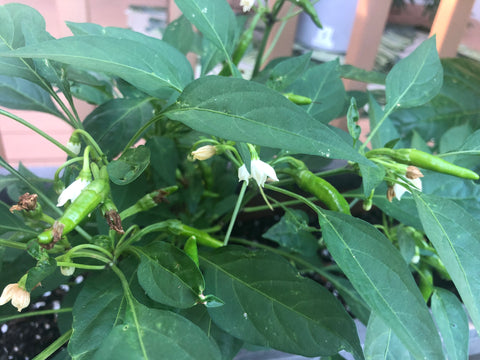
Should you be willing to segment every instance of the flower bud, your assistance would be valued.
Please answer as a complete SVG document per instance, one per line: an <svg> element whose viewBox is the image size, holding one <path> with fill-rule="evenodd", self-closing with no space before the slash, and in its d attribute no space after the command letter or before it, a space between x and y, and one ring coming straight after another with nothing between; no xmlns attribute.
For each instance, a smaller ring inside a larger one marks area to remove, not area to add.
<svg viewBox="0 0 480 360"><path fill-rule="evenodd" d="M217 152L215 146L211 145L205 145L190 153L195 160L206 160L210 158L216 154Z"/></svg>
<svg viewBox="0 0 480 360"><path fill-rule="evenodd" d="M77 132L73 132L67 144L66 145L67 148L75 154L77 155L80 153L81 147L81 141L79 135L78 136Z"/></svg>
<svg viewBox="0 0 480 360"><path fill-rule="evenodd" d="M60 268L61 274L65 276L69 276L73 275L75 271L75 267L71 266L61 266Z"/></svg>
<svg viewBox="0 0 480 360"><path fill-rule="evenodd" d="M387 195L386 193L387 199L390 202L392 202L392 201L395 196L395 191L393 186L389 186L387 190Z"/></svg>

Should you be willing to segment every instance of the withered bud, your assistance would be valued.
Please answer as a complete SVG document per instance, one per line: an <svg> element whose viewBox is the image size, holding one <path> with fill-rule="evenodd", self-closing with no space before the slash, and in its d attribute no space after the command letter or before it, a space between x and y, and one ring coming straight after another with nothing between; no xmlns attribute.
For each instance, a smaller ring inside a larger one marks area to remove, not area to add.
<svg viewBox="0 0 480 360"><path fill-rule="evenodd" d="M413 180L424 176L418 168L414 166L411 165L407 167L406 176L409 179Z"/></svg>
<svg viewBox="0 0 480 360"><path fill-rule="evenodd" d="M63 234L63 230L65 225L59 222L60 221L55 221L52 227L52 230L53 238L51 242L47 244L41 244L42 247L48 250L53 248L56 243L60 240Z"/></svg>
<svg viewBox="0 0 480 360"><path fill-rule="evenodd" d="M159 191L158 189L158 194L153 197L153 201L157 204L165 202L166 203L168 203L169 202L167 198L167 197L169 194L170 193L166 191L161 189Z"/></svg>
<svg viewBox="0 0 480 360"><path fill-rule="evenodd" d="M124 231L121 223L121 219L117 211L115 210L110 210L106 212L105 213L105 217L108 224L110 228L120 234L124 234Z"/></svg>
<svg viewBox="0 0 480 360"><path fill-rule="evenodd" d="M392 202L392 201L395 196L395 192L393 186L389 186L387 190L387 195L386 193L387 199L390 202Z"/></svg>
<svg viewBox="0 0 480 360"><path fill-rule="evenodd" d="M9 210L13 213L15 211L20 211L24 210L31 211L35 210L37 206L37 201L38 195L36 194L25 193L19 197L19 200L17 204L12 206Z"/></svg>

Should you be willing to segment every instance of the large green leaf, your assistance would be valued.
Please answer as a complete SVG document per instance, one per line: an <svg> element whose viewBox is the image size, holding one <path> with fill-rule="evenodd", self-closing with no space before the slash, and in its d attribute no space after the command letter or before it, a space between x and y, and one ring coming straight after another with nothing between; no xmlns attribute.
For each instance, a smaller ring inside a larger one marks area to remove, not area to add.
<svg viewBox="0 0 480 360"><path fill-rule="evenodd" d="M288 90L294 93L308 97L312 99L312 103L304 108L309 114L323 123L327 123L340 115L345 106L346 94L343 84L340 77L339 68L339 62L336 60L312 67L308 70L297 80L296 80Z"/></svg>
<svg viewBox="0 0 480 360"><path fill-rule="evenodd" d="M342 349L352 352L356 358L363 358L354 324L340 303L324 288L310 279L302 278L286 260L266 251L254 251L237 247L228 247L206 254L201 259L201 264L204 268L207 292L214 294L226 302L222 307L208 309L214 322L225 331L238 338L251 343L305 356L333 355Z"/></svg>
<svg viewBox="0 0 480 360"><path fill-rule="evenodd" d="M453 58L455 59L442 59L442 63L444 70L444 76L443 85L439 94L429 102L419 107L411 109L401 109L393 113L391 117L395 123L398 131L404 136L410 134L412 130L418 131L424 139L433 139L437 142L440 137L451 127L461 125L469 122L472 127L478 129L480 124L477 120L480 114L480 103L478 100L480 96L480 66L479 62L469 59Z"/></svg>
<svg viewBox="0 0 480 360"><path fill-rule="evenodd" d="M377 132L376 132L371 141L372 147L374 149L383 147L391 140L399 138L399 135L389 117L386 117L383 121ZM369 111L370 127L371 129L375 128L384 115L384 112L370 92L368 96L369 100Z"/></svg>
<svg viewBox="0 0 480 360"><path fill-rule="evenodd" d="M26 19L28 19L29 27L38 29L41 33L45 31L45 22L42 16L34 9L25 5L17 4L7 4L0 7L0 53L21 47L25 45L25 40L22 27L23 27ZM27 63L21 59L15 58L4 58L0 57L0 75L19 77L30 81L39 83L39 77L35 75L32 64Z"/></svg>
<svg viewBox="0 0 480 360"><path fill-rule="evenodd" d="M118 185L126 185L137 179L147 167L150 162L150 150L143 145L137 147L128 149L116 160L109 162L107 166L108 173L112 182Z"/></svg>
<svg viewBox="0 0 480 360"><path fill-rule="evenodd" d="M411 360L413 359L405 346L401 342L399 339L378 315L372 314L369 320L366 334L364 354L366 359L371 360L392 360L396 359L401 360Z"/></svg>
<svg viewBox="0 0 480 360"><path fill-rule="evenodd" d="M159 178L157 183L161 186L168 186L176 184L176 170L179 163L179 156L177 146L174 140L168 137L154 136L148 139L145 145L149 148L151 153L156 155L151 160L151 167L154 173Z"/></svg>
<svg viewBox="0 0 480 360"><path fill-rule="evenodd" d="M444 346L449 359L454 360L467 359L469 351L469 329L468 318L462 304L454 294L446 290L438 288L433 292L431 305L432 312L443 339Z"/></svg>
<svg viewBox="0 0 480 360"><path fill-rule="evenodd" d="M421 294L416 285L407 265L398 251L385 236L380 233L374 226L360 219L336 212L324 211L319 218L324 239L330 252L337 263L359 293L370 307L394 332L414 356L418 358L435 359L444 359L441 349L441 342L435 326Z"/></svg>
<svg viewBox="0 0 480 360"><path fill-rule="evenodd" d="M424 230L429 239L433 244L457 288L477 330L480 331L480 289L480 275L478 271L480 267L480 258L471 254L478 254L480 250L480 224L477 219L462 207L451 200L432 195L421 194L415 197L420 218L423 224Z"/></svg>
<svg viewBox="0 0 480 360"><path fill-rule="evenodd" d="M118 155L138 129L151 119L153 115L153 108L149 99L143 98L141 99L113 99L99 106L85 118L84 122L85 130L89 132L110 159Z"/></svg>
<svg viewBox="0 0 480 360"><path fill-rule="evenodd" d="M433 98L440 91L443 81L443 69L440 62L436 48L435 36L421 43L408 57L407 57L398 62L392 69L387 76L386 81L386 92L387 108L392 109L405 108L417 106L424 104Z"/></svg>
<svg viewBox="0 0 480 360"><path fill-rule="evenodd" d="M0 105L13 109L30 110L39 111L52 114L60 117L62 116L51 100L50 95L42 88L34 83L23 79L0 75Z"/></svg>
<svg viewBox="0 0 480 360"><path fill-rule="evenodd" d="M194 306L199 300L199 296L204 289L204 280L200 271L191 258L182 251L170 244L158 241L144 248L136 248L141 255L141 260L137 273L139 282L142 287L150 298L163 304L178 308L188 308Z"/></svg>
<svg viewBox="0 0 480 360"><path fill-rule="evenodd" d="M300 76L304 73L310 62L311 52L295 57L291 57L284 59L276 64L273 68L268 71L268 78L265 84L270 88L279 91L283 91L290 85Z"/></svg>
<svg viewBox="0 0 480 360"><path fill-rule="evenodd" d="M180 92L188 82L183 74L191 74L191 66L182 54L167 43L155 39L155 50L150 38L141 34L121 37L115 33L116 36L90 35L62 38L24 47L13 51L0 53L0 56L32 58L44 58L73 65L89 70L102 72L122 78L146 93L162 98L168 97L175 91ZM178 61L183 57L184 61Z"/></svg>
<svg viewBox="0 0 480 360"><path fill-rule="evenodd" d="M114 327L110 333L104 338L105 334L101 335L104 341L99 349L91 359L97 360L112 359L124 360L137 359L158 359L193 360L199 359L220 360L221 356L217 346L211 342L205 333L193 323L181 316L173 312L148 308L134 300L128 304L124 321Z"/></svg>
<svg viewBox="0 0 480 360"><path fill-rule="evenodd" d="M315 120L302 109L278 93L260 84L242 79L217 77L202 77L187 86L175 105L166 110L165 115L172 119L177 120L196 130L232 140L246 142L301 153L334 158L348 159L369 164L367 160L361 156L337 134L328 127Z"/></svg>
<svg viewBox="0 0 480 360"><path fill-rule="evenodd" d="M237 34L237 28L235 15L227 1L209 0L175 0L175 2L182 12L185 17L214 45L222 52L224 59L229 59L233 51L236 42Z"/></svg>
<svg viewBox="0 0 480 360"><path fill-rule="evenodd" d="M73 332L68 345L69 352L73 359L77 360L84 359L91 359L92 354L103 342L106 334L110 332L118 319L120 310L120 304L123 297L123 291L120 282L113 272L104 272L97 276L91 276L86 280L83 288L76 299L73 309Z"/></svg>
<svg viewBox="0 0 480 360"><path fill-rule="evenodd" d="M195 41L198 35L193 31L191 23L187 19L184 15L183 15L169 23L165 30L163 34L162 39L171 45L175 47L184 54L186 54L191 51Z"/></svg>

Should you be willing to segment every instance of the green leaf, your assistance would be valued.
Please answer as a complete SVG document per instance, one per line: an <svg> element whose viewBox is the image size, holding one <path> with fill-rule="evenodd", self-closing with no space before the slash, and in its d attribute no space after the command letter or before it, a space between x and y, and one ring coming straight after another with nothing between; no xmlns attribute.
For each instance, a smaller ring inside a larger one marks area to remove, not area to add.
<svg viewBox="0 0 480 360"><path fill-rule="evenodd" d="M166 305L182 309L194 306L199 300L199 294L201 294L205 286L202 274L192 259L183 252L172 245L167 243L158 241L144 248L136 248L141 255L141 261L137 271L138 281L149 297L158 302Z"/></svg>
<svg viewBox="0 0 480 360"><path fill-rule="evenodd" d="M11 232L9 231L28 233L34 235L38 233L27 226L21 218L9 211L9 206L3 202L0 201L0 233Z"/></svg>
<svg viewBox="0 0 480 360"><path fill-rule="evenodd" d="M35 267L30 269L28 272L27 279L25 284L26 290L30 292L35 287L42 281L53 273L57 268L56 262L54 258L47 258L39 261L38 262Z"/></svg>
<svg viewBox="0 0 480 360"><path fill-rule="evenodd" d="M364 69L356 67L352 65L343 64L339 66L340 76L343 78L359 81L367 83L380 84L382 85L385 84L386 78L386 74L374 71L368 71Z"/></svg>
<svg viewBox="0 0 480 360"><path fill-rule="evenodd" d="M176 181L176 171L179 161L179 154L174 140L166 137L155 136L148 139L145 145L149 148L151 153L156 155L152 160L151 158L151 166L156 176L160 179L159 183L163 186L175 185Z"/></svg>
<svg viewBox="0 0 480 360"><path fill-rule="evenodd" d="M150 95L162 98L168 97L175 91L180 92L187 83L186 78L191 79L192 70L190 65L184 56L167 43L139 34L134 36L114 37L99 35L90 35L62 38L24 47L13 51L0 53L1 56L11 57L44 58L77 66L87 70L97 71L120 77ZM151 40L155 40L155 50L152 46Z"/></svg>
<svg viewBox="0 0 480 360"><path fill-rule="evenodd" d="M402 136L408 136L414 130L418 131L423 138L428 140L433 139L436 144L443 134L451 127L461 125L469 122L474 129L478 129L480 124L477 120L480 115L480 103L478 100L480 96L480 62L469 59L465 59L456 58L452 59L442 59L442 63L444 70L444 76L443 85L439 94L429 102L419 107L411 109L401 109L393 113L391 117Z"/></svg>
<svg viewBox="0 0 480 360"><path fill-rule="evenodd" d="M0 7L0 52L9 51L24 46L25 42L22 27L25 23L25 19L29 20L30 26L35 27L41 31L45 31L45 23L43 17L34 9L28 6L19 4L7 4ZM38 76L34 72L32 64L17 58L4 58L0 57L0 74L3 75L22 78L38 84L41 83Z"/></svg>
<svg viewBox="0 0 480 360"><path fill-rule="evenodd" d="M122 360L139 359L163 359L190 360L203 359L220 360L221 356L217 346L212 343L204 332L194 324L180 315L167 311L149 308L133 300L127 308L123 323L116 325L106 337L100 348L92 358L93 360L114 359Z"/></svg>
<svg viewBox="0 0 480 360"><path fill-rule="evenodd" d="M280 94L260 84L242 79L217 77L203 77L191 83L180 96L175 105L166 110L164 114L174 120L178 120L195 130L207 133L227 139L287 150L293 152L351 160L369 164L371 163L361 156L337 134L328 127L320 123L314 119L298 106L292 103Z"/></svg>
<svg viewBox="0 0 480 360"><path fill-rule="evenodd" d="M311 52L295 57L291 57L284 59L276 64L269 72L269 75L266 84L269 88L279 91L283 91L289 87L292 83L304 73L310 62Z"/></svg>
<svg viewBox="0 0 480 360"><path fill-rule="evenodd" d="M41 87L29 81L23 79L0 75L0 105L13 109L40 111L62 117L61 114L53 103L48 93Z"/></svg>
<svg viewBox="0 0 480 360"><path fill-rule="evenodd" d="M376 132L371 141L372 149L384 147L390 140L396 139L400 137L397 131L388 116L383 121L377 132ZM369 102L369 110L370 128L373 129L375 128L384 115L384 112L371 93L368 94Z"/></svg>
<svg viewBox="0 0 480 360"><path fill-rule="evenodd" d="M118 185L126 185L132 182L139 177L149 164L150 160L150 150L143 145L126 150L120 157L120 158L109 163L107 166L108 173L111 181Z"/></svg>
<svg viewBox="0 0 480 360"><path fill-rule="evenodd" d="M353 140L354 144L354 146L359 137L361 133L361 127L358 125L359 115L358 109L356 101L354 97L352 97L350 101L350 105L347 112L347 126L349 133Z"/></svg>
<svg viewBox="0 0 480 360"><path fill-rule="evenodd" d="M385 176L385 170L382 166L375 164L371 166L360 163L359 165L362 176L362 183L364 198L368 198L373 190L377 188L377 187L383 180Z"/></svg>
<svg viewBox="0 0 480 360"><path fill-rule="evenodd" d="M237 28L235 15L227 1L207 0L175 0L175 2L182 12L185 17L216 47L222 52L224 59L229 59L234 49L236 43L237 33Z"/></svg>
<svg viewBox="0 0 480 360"><path fill-rule="evenodd" d="M253 251L238 247L227 247L207 254L200 260L204 269L207 291L225 300L225 306L207 309L213 320L220 328L234 336L247 342L305 356L333 355L342 349L352 352L356 358L363 358L354 324L340 303L323 287L311 280L300 276L285 259L265 251Z"/></svg>
<svg viewBox="0 0 480 360"><path fill-rule="evenodd" d="M104 271L97 275L89 276L85 281L85 283L76 300L73 309L73 332L68 345L69 354L76 360L91 359L94 351L101 345L105 338L105 335L109 333L114 326L119 317L120 310L120 306L123 296L123 290L120 282L113 272L109 271Z"/></svg>
<svg viewBox="0 0 480 360"><path fill-rule="evenodd" d="M310 115L325 124L339 116L344 108L346 100L346 95L344 87L340 77L338 60L334 60L323 64L312 67L308 70L287 89L296 94L308 97L312 99L312 103L304 108Z"/></svg>
<svg viewBox="0 0 480 360"><path fill-rule="evenodd" d="M365 344L364 354L367 360L383 360L392 359L413 360L413 359L409 352L392 330L390 329L380 317L372 313L368 323Z"/></svg>
<svg viewBox="0 0 480 360"><path fill-rule="evenodd" d="M84 122L85 130L90 133L110 160L120 153L136 131L152 118L153 114L153 108L149 98L140 98L138 99L113 99L99 106L85 118Z"/></svg>
<svg viewBox="0 0 480 360"><path fill-rule="evenodd" d="M386 110L419 106L424 104L438 94L442 86L443 80L443 69L439 59L436 47L435 37L433 36L420 45L407 57L398 62L392 69L387 76L386 81L386 99L387 101Z"/></svg>
<svg viewBox="0 0 480 360"><path fill-rule="evenodd" d="M322 229L323 237L328 249L337 263L359 293L370 307L395 333L414 356L418 358L435 359L444 359L441 349L441 342L431 316L408 268L397 249L372 225L360 219L336 212L322 211L319 221Z"/></svg>
<svg viewBox="0 0 480 360"><path fill-rule="evenodd" d="M429 239L433 244L452 279L468 311L476 329L480 329L480 287L480 276L478 272L480 265L480 258L471 255L479 253L480 249L480 222L462 207L450 200L432 195L421 194L414 197L425 232Z"/></svg>
<svg viewBox="0 0 480 360"><path fill-rule="evenodd" d="M194 43L196 35L193 30L191 24L184 15L170 22L163 33L162 40L163 40L178 49L181 53L186 54L192 50Z"/></svg>
<svg viewBox="0 0 480 360"><path fill-rule="evenodd" d="M271 240L288 249L307 256L312 256L315 254L318 247L318 242L315 236L311 232L311 230L308 225L308 215L304 212L300 210L289 209L282 218L265 233L262 236L267 239Z"/></svg>
<svg viewBox="0 0 480 360"><path fill-rule="evenodd" d="M433 315L442 336L443 341L448 359L454 360L467 359L469 354L469 329L468 318L465 312L462 304L454 294L446 290L438 288L433 293L431 306Z"/></svg>
<svg viewBox="0 0 480 360"><path fill-rule="evenodd" d="M439 148L439 153L442 154L448 152L457 150L462 147L466 140L473 132L472 128L469 123L468 123L453 127L448 130L444 133L440 139Z"/></svg>

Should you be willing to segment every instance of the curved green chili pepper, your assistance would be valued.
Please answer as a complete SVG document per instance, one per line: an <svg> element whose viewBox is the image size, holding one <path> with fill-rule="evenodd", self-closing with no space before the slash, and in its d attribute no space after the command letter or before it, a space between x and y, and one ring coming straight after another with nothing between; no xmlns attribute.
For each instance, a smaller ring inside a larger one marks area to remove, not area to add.
<svg viewBox="0 0 480 360"><path fill-rule="evenodd" d="M298 105L308 105L312 103L312 99L304 96L295 94L293 93L283 93L284 96L289 100L294 103Z"/></svg>
<svg viewBox="0 0 480 360"><path fill-rule="evenodd" d="M475 172L469 169L451 163L437 156L415 149L393 149L384 148L380 149L376 149L369 151L365 156L370 157L373 155L386 155L398 162L409 165L413 165L422 168L467 179L475 180L479 180L479 175Z"/></svg>
<svg viewBox="0 0 480 360"><path fill-rule="evenodd" d="M104 201L109 192L109 182L103 179L98 179L91 182L80 194L65 211L63 215L56 221L56 225L38 235L38 241L42 244L48 244L54 239L56 228L60 229L63 235L70 232L101 203Z"/></svg>
<svg viewBox="0 0 480 360"><path fill-rule="evenodd" d="M307 169L301 169L294 174L295 181L300 188L310 193L327 206L328 209L341 212L347 214L351 214L349 204L336 188L327 181L322 178L317 176Z"/></svg>

